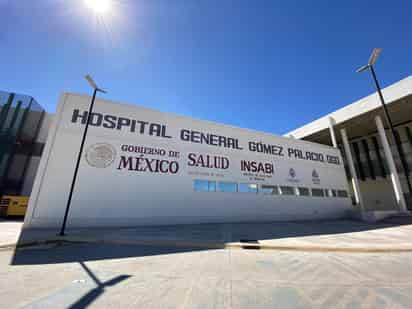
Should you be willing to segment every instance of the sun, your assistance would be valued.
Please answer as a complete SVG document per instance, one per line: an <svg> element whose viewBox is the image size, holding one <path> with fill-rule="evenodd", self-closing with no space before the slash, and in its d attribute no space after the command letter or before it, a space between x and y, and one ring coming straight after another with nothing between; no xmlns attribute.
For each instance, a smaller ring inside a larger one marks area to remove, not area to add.
<svg viewBox="0 0 412 309"><path fill-rule="evenodd" d="M95 12L96 14L103 15L108 12L111 7L111 1L109 0L84 0L85 3L87 7Z"/></svg>

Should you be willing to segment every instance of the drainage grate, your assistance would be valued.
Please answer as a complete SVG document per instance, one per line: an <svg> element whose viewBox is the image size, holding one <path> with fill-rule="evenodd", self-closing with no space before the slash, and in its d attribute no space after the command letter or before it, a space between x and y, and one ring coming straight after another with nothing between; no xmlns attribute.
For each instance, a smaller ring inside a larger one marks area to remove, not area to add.
<svg viewBox="0 0 412 309"><path fill-rule="evenodd" d="M245 245L242 245L243 250L244 249L248 249L259 250L260 248L260 246L258 240L252 239L240 239L240 243L245 243Z"/></svg>
<svg viewBox="0 0 412 309"><path fill-rule="evenodd" d="M238 241L242 242L247 243L258 243L258 240L252 239L241 239Z"/></svg>

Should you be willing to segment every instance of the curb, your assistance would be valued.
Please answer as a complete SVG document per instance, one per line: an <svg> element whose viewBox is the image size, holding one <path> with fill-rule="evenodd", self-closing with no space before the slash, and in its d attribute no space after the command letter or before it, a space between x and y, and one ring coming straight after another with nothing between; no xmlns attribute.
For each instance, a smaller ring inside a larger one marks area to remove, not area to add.
<svg viewBox="0 0 412 309"><path fill-rule="evenodd" d="M316 252L331 252L354 253L391 253L408 252L412 252L412 246L402 247L339 247L327 246L305 245L298 245L294 246L286 245L261 245L251 244L251 247L259 247L255 249L286 251L293 251ZM239 248L243 248L242 245L234 245Z"/></svg>
<svg viewBox="0 0 412 309"><path fill-rule="evenodd" d="M0 251L5 251L15 249L21 249L29 247L34 247L47 245L52 244L58 244L66 242L62 240L58 240L50 239L51 240L35 241L27 242L19 244L14 243L12 244L8 244L0 245Z"/></svg>
<svg viewBox="0 0 412 309"><path fill-rule="evenodd" d="M14 249L16 248L16 244L3 244L5 245L0 245L0 251L5 251L9 250Z"/></svg>
<svg viewBox="0 0 412 309"><path fill-rule="evenodd" d="M299 251L322 252L337 252L360 253L379 253L412 252L412 243L407 245L390 247L380 246L358 247L352 246L350 247L346 246L338 247L334 246L308 245L272 245L259 243L237 242L230 243L220 242L195 241L179 240L115 240L105 239L68 238L56 240L61 242L76 243L87 243L110 244L161 246L184 247L193 247L213 249L247 249L264 250L287 251Z"/></svg>
<svg viewBox="0 0 412 309"><path fill-rule="evenodd" d="M261 243L239 242L226 243L222 242L194 241L186 240L148 240L106 239L66 237L39 241L33 241L20 244L12 244L0 245L0 251L16 249L21 249L29 247L35 247L53 244L88 244L86 243L103 244L134 245L156 246L183 247L193 247L209 249L247 249L262 250L285 251L325 252L368 253L385 253L412 252L412 244L408 244L401 246L386 247L384 246L372 246L366 247L346 246L338 247L334 246L308 245L303 244L299 245L273 245Z"/></svg>

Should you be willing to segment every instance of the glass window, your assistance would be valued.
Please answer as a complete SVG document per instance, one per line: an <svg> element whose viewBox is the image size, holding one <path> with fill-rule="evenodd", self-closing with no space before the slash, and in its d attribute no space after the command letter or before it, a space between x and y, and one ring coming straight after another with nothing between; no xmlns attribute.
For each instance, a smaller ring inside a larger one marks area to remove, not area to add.
<svg viewBox="0 0 412 309"><path fill-rule="evenodd" d="M312 196L317 197L324 197L325 193L323 189L317 188L312 188Z"/></svg>
<svg viewBox="0 0 412 309"><path fill-rule="evenodd" d="M205 180L194 180L194 190L198 192L208 192L209 190L209 181Z"/></svg>
<svg viewBox="0 0 412 309"><path fill-rule="evenodd" d="M303 187L298 187L298 195L301 196L308 196L310 195L309 188Z"/></svg>
<svg viewBox="0 0 412 309"><path fill-rule="evenodd" d="M256 193L258 192L258 188L257 184L245 183L240 183L238 189L239 192Z"/></svg>
<svg viewBox="0 0 412 309"><path fill-rule="evenodd" d="M337 194L336 190L332 189L325 189L326 195L329 197L336 197L337 195Z"/></svg>
<svg viewBox="0 0 412 309"><path fill-rule="evenodd" d="M294 187L288 186L280 186L280 191L282 195L295 195L295 192Z"/></svg>
<svg viewBox="0 0 412 309"><path fill-rule="evenodd" d="M209 192L215 192L216 190L216 182L214 181L209 181Z"/></svg>
<svg viewBox="0 0 412 309"><path fill-rule="evenodd" d="M345 190L338 190L337 192L337 196L339 197L346 198L348 197L348 192Z"/></svg>
<svg viewBox="0 0 412 309"><path fill-rule="evenodd" d="M218 182L218 190L221 192L237 192L237 183L231 182Z"/></svg>
<svg viewBox="0 0 412 309"><path fill-rule="evenodd" d="M194 190L197 192L212 192L216 191L216 184L214 181L202 180L194 180Z"/></svg>
<svg viewBox="0 0 412 309"><path fill-rule="evenodd" d="M20 195L22 191L22 185L25 180L28 165L32 157L42 155L36 151L36 138L43 120L44 112L40 105L31 97L23 95L8 93L0 91L0 181L0 186L2 190L2 194ZM24 127L29 123L33 123L28 132L30 134L25 134ZM34 110L38 113L34 120L30 116Z"/></svg>
<svg viewBox="0 0 412 309"><path fill-rule="evenodd" d="M261 188L261 192L263 192L263 194L272 195L279 195L279 188L277 186L267 185L262 185Z"/></svg>

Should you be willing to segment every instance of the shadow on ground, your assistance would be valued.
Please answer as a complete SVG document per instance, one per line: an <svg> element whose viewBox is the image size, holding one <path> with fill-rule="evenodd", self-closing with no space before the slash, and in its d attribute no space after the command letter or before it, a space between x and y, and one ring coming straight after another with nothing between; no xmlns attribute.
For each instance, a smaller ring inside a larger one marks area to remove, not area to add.
<svg viewBox="0 0 412 309"><path fill-rule="evenodd" d="M204 248L189 247L187 248L171 248L159 246L145 246L129 245L107 244L61 244L43 248L28 248L15 250L11 263L11 265L27 265L50 264L93 261L108 259L117 259L133 257L139 257L159 255L181 253L193 251L208 250Z"/></svg>
<svg viewBox="0 0 412 309"><path fill-rule="evenodd" d="M17 256L20 258L29 260L31 264L46 264L62 262L77 262L87 276L79 280L75 280L68 284L63 281L60 289L53 289L47 294L31 302L23 307L28 309L41 308L54 308L58 307L74 309L86 308L94 302L97 298L104 297L106 290L129 279L133 275L127 274L119 274L115 276L101 274L103 279L99 278L97 275L86 263L88 259L93 259L97 256L101 257L105 255L98 249L92 255L93 250L88 250L85 246L75 245L61 247L43 250L26 250ZM92 245L88 247L96 249L96 245ZM110 251L112 248L105 248L105 251ZM75 254L78 260L75 261L74 256Z"/></svg>
<svg viewBox="0 0 412 309"><path fill-rule="evenodd" d="M113 278L104 282L100 280L84 262L79 262L79 263L83 269L95 284L97 286L92 289L87 293L78 299L67 308L71 308L69 309L85 308L95 301L99 297L104 293L106 288L113 286L131 277L130 275L120 275Z"/></svg>
<svg viewBox="0 0 412 309"><path fill-rule="evenodd" d="M95 240L110 241L156 240L181 241L190 241L196 246L196 242L211 243L218 243L239 242L256 243L260 240L288 238L322 235L331 235L376 230L399 226L412 224L412 217L396 217L377 223L369 223L347 220L324 221L286 222L254 223L199 224L193 225L161 226L109 229L80 229L68 231L68 235L75 235L80 238L84 235ZM94 245L86 244L73 246L64 243L49 249L45 255L44 250L26 249L16 249L11 265L63 263L82 261L148 256L178 253L205 250L212 248L200 247L173 247L169 245L161 246L127 245L110 244ZM23 234L33 232L22 230L20 240L28 237ZM52 231L56 235L57 231Z"/></svg>

